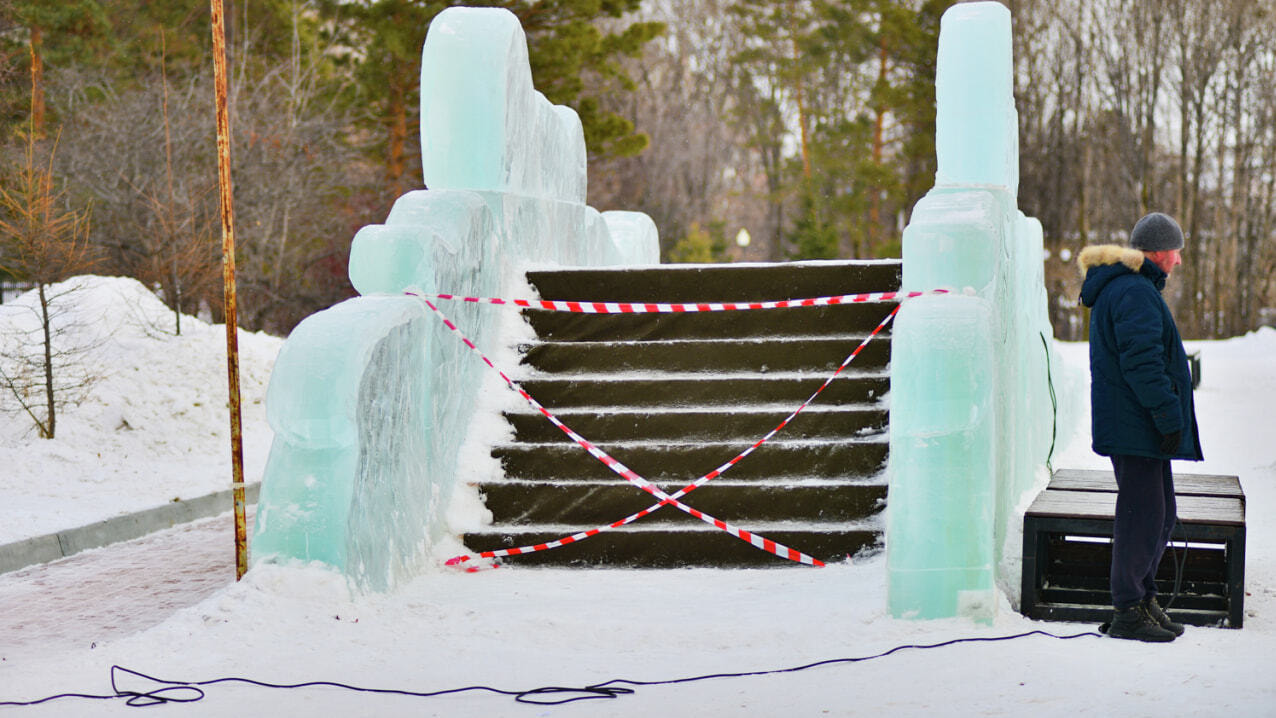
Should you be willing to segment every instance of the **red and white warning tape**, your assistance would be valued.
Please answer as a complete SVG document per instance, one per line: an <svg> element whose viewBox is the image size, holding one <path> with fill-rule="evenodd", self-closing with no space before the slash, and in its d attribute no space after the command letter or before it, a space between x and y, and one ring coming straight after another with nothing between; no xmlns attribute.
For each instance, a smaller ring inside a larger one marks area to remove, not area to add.
<svg viewBox="0 0 1276 718"><path fill-rule="evenodd" d="M886 292L840 295L811 298L758 302L682 303L596 302L553 300L542 300L506 299L486 297L466 297L449 294L420 294L416 296L433 299L511 306L565 312L605 314L710 312L775 309L903 300L929 294L944 293L948 290L934 290L929 292Z"/></svg>
<svg viewBox="0 0 1276 718"><path fill-rule="evenodd" d="M612 529L632 523L666 505L670 505L760 549L782 558L812 566L824 566L818 559L757 534L734 526L681 502L680 498L722 474L769 440L785 427L822 392L893 318L900 311L897 305L860 344L848 355L834 372L796 409L767 434L733 458L673 494L668 494L568 427L493 363L430 299L443 299L584 313L624 313L721 311L816 306L857 302L901 300L929 294L941 294L949 291L941 289L924 292L896 293L878 293L752 303L669 304L647 304L509 300L437 294L430 295L409 291L404 293L419 298L474 352L526 401L576 443L622 478L658 499L657 503L617 521L545 543L507 549L480 552L476 558L489 559L548 550L580 541ZM446 565L460 565L476 557L462 554L448 560Z"/></svg>
<svg viewBox="0 0 1276 718"><path fill-rule="evenodd" d="M556 417L513 380L497 367L428 299L423 299L431 310L438 314L448 328L459 336L468 348L477 353L487 365L498 372L504 381L533 407L584 449L618 475L659 500L652 510L664 505L671 505L736 537L780 557L810 565L822 566L823 563L812 557L766 538L739 528L680 502L581 436ZM589 537L606 529L596 529L547 543L524 547L480 553L479 558L492 558L551 549ZM458 565L473 558L467 554L449 559L447 565ZM612 528L629 522L623 520L605 528Z"/></svg>

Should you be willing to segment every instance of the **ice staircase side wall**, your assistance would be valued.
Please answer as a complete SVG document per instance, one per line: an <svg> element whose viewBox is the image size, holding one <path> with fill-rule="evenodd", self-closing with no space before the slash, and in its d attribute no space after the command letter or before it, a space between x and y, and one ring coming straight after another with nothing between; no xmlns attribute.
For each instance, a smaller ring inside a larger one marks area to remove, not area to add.
<svg viewBox="0 0 1276 718"><path fill-rule="evenodd" d="M421 119L423 175L429 188L399 197L384 224L362 227L352 244L349 274L359 296L307 318L293 331L277 359L267 397L267 412L275 437L261 487L251 562L288 560L319 561L339 569L361 588L383 591L419 572L432 544L447 531L443 517L452 493L459 449L470 422L482 367L418 299L404 295L405 290L508 297L525 266L643 264L659 262L655 224L643 213L599 212L586 205L586 154L581 124L573 109L550 104L532 85L524 32L513 14L499 9L451 8L438 15L431 24L422 52ZM452 305L445 308L477 344L488 349L497 341L492 308Z"/></svg>
<svg viewBox="0 0 1276 718"><path fill-rule="evenodd" d="M905 303L895 323L891 384L890 488L887 532L889 609L893 615L932 618L960 615L989 619L995 610L997 583L1014 590L1018 576L999 576L1007 535L1020 520L1015 507L1045 469L1054 420L1048 384L1052 342L1043 277L1041 224L1017 210L1018 156L1016 111L1014 107L1010 12L997 2L954 5L942 18L937 71L937 174L934 188L916 205L903 239L903 289L972 288L962 293L921 298Z"/></svg>

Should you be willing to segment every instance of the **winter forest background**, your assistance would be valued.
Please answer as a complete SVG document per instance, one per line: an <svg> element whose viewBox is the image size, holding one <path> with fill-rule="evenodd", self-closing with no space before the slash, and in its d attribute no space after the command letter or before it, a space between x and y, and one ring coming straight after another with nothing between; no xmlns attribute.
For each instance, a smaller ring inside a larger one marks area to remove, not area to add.
<svg viewBox="0 0 1276 718"><path fill-rule="evenodd" d="M240 325L284 335L302 318L353 294L345 275L348 246L358 226L382 221L396 196L421 186L417 129L420 50L430 18L449 5L505 6L526 28L535 84L551 101L573 106L582 117L589 151L589 203L596 208L643 210L657 222L667 262L897 256L910 209L934 181L934 55L944 0L517 0L460 3L420 0L227 0ZM1021 158L1019 207L1044 223L1051 320L1060 339L1084 338L1075 256L1083 245L1118 240L1146 210L1174 214L1189 237L1183 263L1166 292L1185 338L1227 338L1276 321L1276 0L1012 0ZM208 0L0 0L0 280L12 289L40 287L86 272L134 277L151 286L170 307L221 321L221 270Z"/></svg>

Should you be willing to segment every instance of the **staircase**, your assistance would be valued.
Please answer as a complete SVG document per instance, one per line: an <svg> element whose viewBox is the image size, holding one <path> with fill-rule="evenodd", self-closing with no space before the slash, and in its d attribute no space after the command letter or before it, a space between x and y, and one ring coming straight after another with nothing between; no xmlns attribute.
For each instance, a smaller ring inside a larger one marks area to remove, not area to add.
<svg viewBox="0 0 1276 718"><path fill-rule="evenodd" d="M571 428L670 494L719 466L762 437L809 397L894 306L880 302L774 310L659 314L581 314L524 310L539 339L526 349L518 379L525 389ZM852 363L785 429L729 470L682 499L690 506L827 562L881 546L885 484L889 328L872 340ZM609 523L652 505L653 497L618 477L531 408L505 415L513 428L513 442L493 448L506 477L479 485L494 522L489 529L464 535L465 545L474 552L537 544ZM662 266L657 268L568 270L529 273L528 278L544 299L632 302L763 301L898 290L901 264L887 261ZM798 565L755 548L669 505L636 522L560 548L504 558L504 562L539 565L649 567Z"/></svg>

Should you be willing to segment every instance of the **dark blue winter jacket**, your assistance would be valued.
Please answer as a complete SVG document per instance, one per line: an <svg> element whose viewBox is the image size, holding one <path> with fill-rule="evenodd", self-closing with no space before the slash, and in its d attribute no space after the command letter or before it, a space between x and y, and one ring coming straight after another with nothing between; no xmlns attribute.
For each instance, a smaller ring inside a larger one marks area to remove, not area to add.
<svg viewBox="0 0 1276 718"><path fill-rule="evenodd" d="M1175 322L1160 293L1168 276L1139 251L1114 245L1088 246L1077 259L1085 277L1081 292L1081 304L1091 308L1089 339L1091 378L1092 450L1101 455L1124 455L1195 460L1203 459L1198 434L1189 364ZM1160 452L1161 437L1180 430L1182 436L1173 455Z"/></svg>

